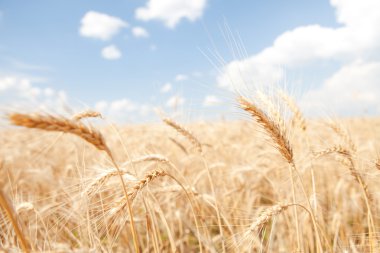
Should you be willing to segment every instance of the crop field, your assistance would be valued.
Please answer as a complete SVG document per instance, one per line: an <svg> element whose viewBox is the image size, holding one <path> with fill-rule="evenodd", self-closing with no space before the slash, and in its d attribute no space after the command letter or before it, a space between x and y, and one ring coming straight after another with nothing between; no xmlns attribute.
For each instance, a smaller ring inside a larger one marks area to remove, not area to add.
<svg viewBox="0 0 380 253"><path fill-rule="evenodd" d="M0 137L0 186L0 252L244 252L380 252L378 228L379 224L380 160L380 119L372 118L328 119L306 119L290 98L285 99L280 111L271 100L262 99L259 104L242 97L236 100L243 116L239 120L214 122L187 122L163 116L160 123L127 126L112 124L105 119L93 118L101 115L91 111L67 116L13 112L5 115Z"/></svg>

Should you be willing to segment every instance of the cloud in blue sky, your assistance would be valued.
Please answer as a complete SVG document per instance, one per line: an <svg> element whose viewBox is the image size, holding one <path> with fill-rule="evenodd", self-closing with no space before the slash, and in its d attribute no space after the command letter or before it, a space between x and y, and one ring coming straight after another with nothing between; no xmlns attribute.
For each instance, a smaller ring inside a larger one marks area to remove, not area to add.
<svg viewBox="0 0 380 253"><path fill-rule="evenodd" d="M203 106L207 107L219 105L222 102L217 96L213 95L208 95L204 98L203 102Z"/></svg>
<svg viewBox="0 0 380 253"><path fill-rule="evenodd" d="M180 81L184 81L188 79L188 76L183 74L177 74L175 78L175 81L179 82Z"/></svg>
<svg viewBox="0 0 380 253"><path fill-rule="evenodd" d="M163 93L167 93L171 91L172 90L172 86L171 83L168 82L166 83L161 87L160 92Z"/></svg>
<svg viewBox="0 0 380 253"><path fill-rule="evenodd" d="M6 9L0 27L10 39L0 45L0 62L2 69L0 73L0 85L1 105L13 98L15 104L19 101L38 103L43 107L65 104L67 97L64 88L74 96L82 96L89 83L98 87L91 96L84 98L109 118L121 120L126 114L129 120L137 120L144 116L152 117L154 107L161 106L169 110L181 106L191 107L195 104L197 110L211 106L227 106L222 102L223 96L214 96L232 89L249 95L258 86L273 86L283 82L292 72L304 74L310 80L312 71L319 78L309 90L304 90L308 83L304 80L285 80L306 92L298 98L304 110L316 112L324 105L341 115L349 112L353 115L362 114L365 110L380 114L380 0L330 0L330 5L335 11L335 20L327 21L326 11L316 24L306 25L309 21L302 18L275 32L268 28L272 24L267 23L262 31L247 31L246 26L251 27L250 23L242 25L240 17L233 19L247 6L261 7L267 3L253 4L247 0L243 6L224 2L201 0L144 0L128 10L117 10L95 4L97 11L83 4L75 19L69 18L57 29L50 30L43 18L37 23L19 23L15 21L25 8L15 7ZM194 48L212 46L222 47L226 45L217 41L207 43L208 32L198 32L203 28L199 21L204 17L206 25L211 27L210 37L220 33L212 18L218 18L223 11L232 16L233 29L244 29L243 38L272 33L257 47L250 44L247 51L255 53L231 61L223 59L223 52L217 55L216 60L224 65L219 74L211 70L209 65L200 63L208 59L197 58ZM69 31L63 45L47 48L50 42L62 37L62 31ZM30 38L30 48L25 51L18 41L26 41ZM41 36L25 33L25 29L32 31L34 26ZM260 17L253 16L246 19L253 22L261 21ZM290 7L293 11L302 12L295 3ZM66 8L78 8L77 4L69 3ZM327 71L323 69L325 65L334 66ZM49 81L37 80L40 76L46 77ZM61 52L76 52L62 56ZM198 24L181 24L190 21ZM110 90L105 85L115 85ZM226 8L220 12L217 6ZM272 27L280 27L275 21ZM37 64L26 64L23 60ZM114 89L118 94L110 94Z"/></svg>
<svg viewBox="0 0 380 253"><path fill-rule="evenodd" d="M12 110L18 109L27 110L33 109L34 110L38 109L47 112L51 112L51 108L55 108L55 113L60 112L59 108L62 109L66 106L67 100L67 96L64 90L56 90L50 87L42 88L36 84L46 81L41 79L11 75L5 76L0 74L0 93L2 101L1 109Z"/></svg>
<svg viewBox="0 0 380 253"><path fill-rule="evenodd" d="M79 31L80 35L86 37L104 40L109 40L119 32L123 28L128 27L128 23L120 18L112 16L103 13L92 11L90 11L85 14L81 20L81 25Z"/></svg>
<svg viewBox="0 0 380 253"><path fill-rule="evenodd" d="M103 48L101 52L102 57L108 60L116 60L122 57L122 54L120 50L114 45L110 45L108 46Z"/></svg>
<svg viewBox="0 0 380 253"><path fill-rule="evenodd" d="M184 105L186 100L183 96L179 95L175 95L171 97L167 100L166 105L166 106L170 108L175 109L179 107Z"/></svg>
<svg viewBox="0 0 380 253"><path fill-rule="evenodd" d="M137 26L132 28L132 32L133 36L137 37L138 38L145 38L149 37L149 33L148 32L145 28Z"/></svg>
<svg viewBox="0 0 380 253"><path fill-rule="evenodd" d="M324 82L316 88L307 92L301 102L306 107L313 105L323 105L327 107L336 106L340 113L352 109L353 103L362 111L373 108L380 113L380 96L379 69L380 61L379 57L380 49L380 1L376 0L355 1L343 0L331 0L331 4L336 10L336 20L342 25L337 28L324 27L317 25L300 26L285 32L278 36L271 46L254 55L242 60L235 60L227 64L217 79L219 86L240 92L246 93L264 85L272 86L281 83L284 77L284 66L287 71L296 70L301 70L306 66L317 63L322 64L327 61L339 65L340 69L334 74L326 77Z"/></svg>
<svg viewBox="0 0 380 253"><path fill-rule="evenodd" d="M166 26L170 28L174 28L182 19L187 19L191 21L194 21L201 17L206 6L206 0L149 0L144 7L138 8L135 12L135 17L140 20L146 21L155 20L159 20L163 22Z"/></svg>

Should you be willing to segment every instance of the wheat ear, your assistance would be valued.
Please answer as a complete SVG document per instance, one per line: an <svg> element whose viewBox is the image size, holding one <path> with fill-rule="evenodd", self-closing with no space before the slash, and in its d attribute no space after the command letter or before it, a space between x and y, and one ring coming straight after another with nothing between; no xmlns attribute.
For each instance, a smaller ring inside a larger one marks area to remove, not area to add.
<svg viewBox="0 0 380 253"><path fill-rule="evenodd" d="M292 98L284 92L280 90L278 92L279 95L286 104L290 110L293 114L293 117L292 122L298 123L298 124L303 131L306 131L307 127L306 120L303 115L303 114L297 105L293 98Z"/></svg>
<svg viewBox="0 0 380 253"><path fill-rule="evenodd" d="M141 179L132 186L130 191L128 193L128 198L124 197L117 201L116 208L111 211L112 214L116 214L124 210L127 205L127 201L129 200L131 204L139 192L146 186L155 179L159 177L162 177L168 175L164 170L153 170L145 175L144 178Z"/></svg>
<svg viewBox="0 0 380 253"><path fill-rule="evenodd" d="M357 148L349 133L349 132L336 122L330 122L326 124L336 133L342 138L346 145L350 148L351 152L355 152L354 153L357 151Z"/></svg>
<svg viewBox="0 0 380 253"><path fill-rule="evenodd" d="M77 121L82 119L85 118L103 118L100 112L95 111L88 109L90 110L86 110L82 112L80 112L76 114L72 117L72 119Z"/></svg>
<svg viewBox="0 0 380 253"><path fill-rule="evenodd" d="M47 131L54 131L74 134L75 135L83 139L89 143L95 146L97 149L102 150L112 157L111 153L106 144L102 134L95 129L85 126L84 124L61 117L59 118L51 115L31 114L13 113L8 116L10 121L14 125L30 128L39 129Z"/></svg>
<svg viewBox="0 0 380 253"><path fill-rule="evenodd" d="M251 232L255 232L257 231L264 226L271 220L273 216L277 216L278 215L284 211L290 206L292 206L289 204L277 204L267 209L257 218L255 222L254 222L250 225L249 230Z"/></svg>
<svg viewBox="0 0 380 253"><path fill-rule="evenodd" d="M174 129L179 133L189 140L197 150L200 153L202 153L202 145L198 139L188 130L183 126L173 120L169 118L162 118L163 122Z"/></svg>
<svg viewBox="0 0 380 253"><path fill-rule="evenodd" d="M348 160L348 168L350 172L353 177L360 185L363 189L364 191L365 197L367 200L371 200L370 194L368 189L368 185L365 182L365 181L361 175L357 170L355 167L355 165L351 151L348 149L338 145L328 149L315 153L316 158L326 155L334 153L336 153L342 156Z"/></svg>
<svg viewBox="0 0 380 253"><path fill-rule="evenodd" d="M275 144L275 146L281 154L287 161L289 163L293 163L293 151L286 135L285 129L280 128L279 124L270 119L270 118L265 112L260 109L254 104L250 102L244 97L238 97L238 101L242 109L249 113L263 128L273 140Z"/></svg>

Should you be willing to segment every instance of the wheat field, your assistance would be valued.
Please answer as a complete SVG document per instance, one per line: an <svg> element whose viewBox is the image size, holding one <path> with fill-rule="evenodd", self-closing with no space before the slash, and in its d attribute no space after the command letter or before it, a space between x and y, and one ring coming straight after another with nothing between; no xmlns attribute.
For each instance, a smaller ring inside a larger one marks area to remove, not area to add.
<svg viewBox="0 0 380 253"><path fill-rule="evenodd" d="M243 97L237 99L243 116L241 120L232 121L184 123L170 118L163 118L161 123L127 126L111 124L104 119L105 124L92 124L92 117L100 117L98 113L90 111L67 117L43 114L10 113L5 116L7 123L1 130L0 163L0 252L281 252L380 252L380 245L377 230L380 223L378 215L380 162L379 158L380 144L380 119L373 118L329 119L306 119L289 98L284 100L293 116L287 116L269 101L257 104Z"/></svg>

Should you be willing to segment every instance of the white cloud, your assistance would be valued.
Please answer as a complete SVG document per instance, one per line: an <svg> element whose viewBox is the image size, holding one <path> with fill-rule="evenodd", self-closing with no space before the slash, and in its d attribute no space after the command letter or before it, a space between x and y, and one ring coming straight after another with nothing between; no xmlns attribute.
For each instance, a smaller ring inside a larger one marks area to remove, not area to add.
<svg viewBox="0 0 380 253"><path fill-rule="evenodd" d="M315 114L320 108L325 112L332 108L340 114L355 114L353 115L363 114L363 112L376 113L380 113L380 62L368 62L364 63L359 61L344 66L324 82L322 86L306 93L301 100L301 104L307 111Z"/></svg>
<svg viewBox="0 0 380 253"><path fill-rule="evenodd" d="M156 19L164 22L166 26L170 28L174 28L180 21L180 20L185 18L193 22L194 21L201 17L206 6L206 0L149 0L146 6L138 8L135 12L136 18L145 21Z"/></svg>
<svg viewBox="0 0 380 253"><path fill-rule="evenodd" d="M122 54L120 50L114 45L110 45L102 49L101 53L102 57L108 60L115 60L121 58Z"/></svg>
<svg viewBox="0 0 380 253"><path fill-rule="evenodd" d="M166 105L168 107L175 108L179 106L182 106L185 102L185 98L181 97L183 96L176 95L171 97L167 100Z"/></svg>
<svg viewBox="0 0 380 253"><path fill-rule="evenodd" d="M104 40L109 40L115 35L123 28L127 27L128 23L117 17L111 16L106 14L93 11L90 11L85 14L81 20L81 25L79 31L80 35L87 37L99 39Z"/></svg>
<svg viewBox="0 0 380 253"><path fill-rule="evenodd" d="M107 101L103 100L96 102L94 107L96 111L98 111L102 112L106 111L109 105Z"/></svg>
<svg viewBox="0 0 380 253"><path fill-rule="evenodd" d="M368 91L377 91L372 84L377 74L371 70L380 60L380 10L380 0L364 0L360 1L346 0L331 0L331 5L336 8L336 19L342 25L337 28L324 27L316 25L301 26L283 33L276 38L272 46L266 48L258 53L240 61L233 61L226 65L217 79L219 86L227 88L244 93L247 89L251 90L259 86L277 84L284 79L283 66L289 71L300 73L307 68L311 69L323 80L315 90L308 93L307 96L310 100L315 95L314 101L322 98L324 93L331 98L336 97L340 94L344 94L345 98L339 100L340 105L345 104L352 107L347 101L372 101L371 96L363 95L363 89L361 95L353 100L347 93L359 88L367 82ZM322 71L325 63L336 65L340 70L332 76L328 76L327 71ZM350 73L361 77L361 82L352 82L343 80L342 72L349 76Z"/></svg>
<svg viewBox="0 0 380 253"><path fill-rule="evenodd" d="M166 83L161 87L160 92L163 93L167 93L172 90L172 86L171 83Z"/></svg>
<svg viewBox="0 0 380 253"><path fill-rule="evenodd" d="M221 102L221 100L217 97L213 95L209 95L205 97L203 102L203 106L207 107L219 105Z"/></svg>
<svg viewBox="0 0 380 253"><path fill-rule="evenodd" d="M127 99L122 99L120 100L116 100L112 102L111 102L109 107L111 111L117 112L121 111L128 112L132 112L136 110L137 110L137 106L134 103Z"/></svg>
<svg viewBox="0 0 380 253"><path fill-rule="evenodd" d="M178 74L177 76L176 74L175 81L184 81L188 79L188 76L183 74Z"/></svg>
<svg viewBox="0 0 380 253"><path fill-rule="evenodd" d="M55 95L55 91L51 88L47 87L49 88L45 88L43 91L44 95L48 97L51 97Z"/></svg>
<svg viewBox="0 0 380 253"><path fill-rule="evenodd" d="M58 111L63 108L63 106L67 101L67 97L64 91L57 91L50 87L43 88L37 85L37 83L33 80L38 80L38 78L34 78L18 76L14 75L0 75L0 107L16 109L28 110L47 109Z"/></svg>
<svg viewBox="0 0 380 253"><path fill-rule="evenodd" d="M140 38L145 38L149 37L149 33L142 27L133 27L132 29L132 33L135 37Z"/></svg>
<svg viewBox="0 0 380 253"><path fill-rule="evenodd" d="M5 93L5 92L9 92L17 96L32 99L36 98L41 92L39 88L37 87L32 86L31 81L30 79L26 78L19 77L13 76L6 76L0 78L0 92Z"/></svg>
<svg viewBox="0 0 380 253"><path fill-rule="evenodd" d="M97 111L101 112L103 116L113 121L120 122L131 121L135 121L135 122L149 119L150 114L153 112L153 106L146 104L141 104L130 100L126 98L110 101L102 100L97 102L94 107Z"/></svg>

